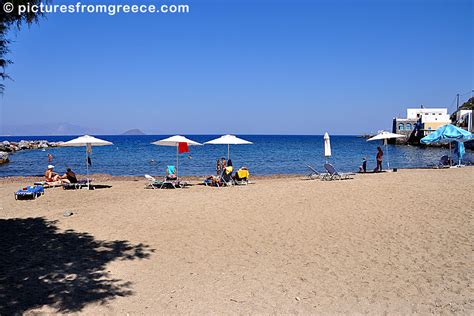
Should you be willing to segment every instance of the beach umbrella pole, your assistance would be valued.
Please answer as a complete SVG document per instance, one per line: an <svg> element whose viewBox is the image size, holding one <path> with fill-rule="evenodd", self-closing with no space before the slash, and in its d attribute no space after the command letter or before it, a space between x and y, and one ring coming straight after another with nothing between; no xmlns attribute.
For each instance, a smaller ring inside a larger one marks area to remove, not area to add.
<svg viewBox="0 0 474 316"><path fill-rule="evenodd" d="M450 166L454 165L452 163L452 153L451 142L449 142L449 154L450 158L449 156L450 160Z"/></svg>
<svg viewBox="0 0 474 316"><path fill-rule="evenodd" d="M389 151L387 143L385 144L387 155L387 166L388 170L390 170L389 157Z"/></svg>
<svg viewBox="0 0 474 316"><path fill-rule="evenodd" d="M177 143L176 146L176 178L178 178L178 173L179 157L179 143Z"/></svg>
<svg viewBox="0 0 474 316"><path fill-rule="evenodd" d="M228 157L227 162L230 158L230 144L228 144Z"/></svg>
<svg viewBox="0 0 474 316"><path fill-rule="evenodd" d="M89 167L88 158L87 145L86 148L86 172L87 184L88 190L90 190L89 173Z"/></svg>

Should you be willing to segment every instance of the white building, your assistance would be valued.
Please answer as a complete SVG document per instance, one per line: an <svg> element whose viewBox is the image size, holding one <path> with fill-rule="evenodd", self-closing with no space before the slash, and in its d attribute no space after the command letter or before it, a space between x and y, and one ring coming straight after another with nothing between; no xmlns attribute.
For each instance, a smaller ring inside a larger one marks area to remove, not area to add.
<svg viewBox="0 0 474 316"><path fill-rule="evenodd" d="M467 130L472 133L473 131L473 111L471 110L458 110L456 113L456 123L461 127Z"/></svg>
<svg viewBox="0 0 474 316"><path fill-rule="evenodd" d="M417 119L422 118L422 123L427 122L445 122L450 123L450 117L448 113L448 108L407 108L407 119Z"/></svg>
<svg viewBox="0 0 474 316"><path fill-rule="evenodd" d="M420 120L423 125L424 135L428 135L430 132L435 130L442 126L447 124L451 124L450 116L447 108L408 108L407 111L407 119L414 120Z"/></svg>

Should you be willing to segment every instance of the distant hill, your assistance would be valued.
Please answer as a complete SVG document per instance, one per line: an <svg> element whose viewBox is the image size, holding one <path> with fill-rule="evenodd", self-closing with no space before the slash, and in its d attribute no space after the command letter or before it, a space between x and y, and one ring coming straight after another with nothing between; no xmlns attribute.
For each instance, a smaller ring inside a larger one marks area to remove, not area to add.
<svg viewBox="0 0 474 316"><path fill-rule="evenodd" d="M145 133L138 129L132 129L130 130L129 130L121 134L122 135L145 135Z"/></svg>
<svg viewBox="0 0 474 316"><path fill-rule="evenodd" d="M111 134L114 132L96 128L92 128L66 123L60 122L52 123L38 123L32 124L10 125L4 125L0 124L0 135L23 136L34 136L38 135L43 136L53 136L57 135L61 136L66 135L81 135L85 134L96 135L104 135Z"/></svg>

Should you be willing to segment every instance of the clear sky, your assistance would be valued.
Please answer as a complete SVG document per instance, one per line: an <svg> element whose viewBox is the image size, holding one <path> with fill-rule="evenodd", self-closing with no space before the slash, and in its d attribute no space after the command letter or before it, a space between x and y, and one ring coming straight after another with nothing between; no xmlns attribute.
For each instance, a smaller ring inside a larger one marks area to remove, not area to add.
<svg viewBox="0 0 474 316"><path fill-rule="evenodd" d="M103 133L119 133L131 128L139 128L148 133L168 134L172 133L305 134L356 134L391 128L392 116L404 115L407 107L427 106L452 108L454 95L471 91L473 87L473 6L470 0L437 0L323 1L317 0L189 1L174 1L190 5L190 13L170 15L154 14L123 14L112 16L101 14L50 14L38 24L12 33L11 58L15 63L7 68L14 81L7 81L2 103L0 134L13 125L27 133L37 125L66 123L95 129ZM128 3L154 3L160 6L164 1L130 1ZM52 3L76 3L70 1Z"/></svg>

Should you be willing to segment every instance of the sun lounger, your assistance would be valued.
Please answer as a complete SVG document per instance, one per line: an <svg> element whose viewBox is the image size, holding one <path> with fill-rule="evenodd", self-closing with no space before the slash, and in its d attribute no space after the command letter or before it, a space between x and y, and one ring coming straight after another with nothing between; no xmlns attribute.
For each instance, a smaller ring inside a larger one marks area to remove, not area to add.
<svg viewBox="0 0 474 316"><path fill-rule="evenodd" d="M245 185L249 184L249 180L250 174L247 168L240 168L236 173L233 179L235 184L238 185Z"/></svg>
<svg viewBox="0 0 474 316"><path fill-rule="evenodd" d="M445 155L441 157L439 162L438 163L438 167L441 168L448 168L452 165L451 160L447 155Z"/></svg>
<svg viewBox="0 0 474 316"><path fill-rule="evenodd" d="M82 189L88 187L93 187L90 183L93 181L89 180L89 184L87 180L88 179L80 179L82 180L78 180L78 182L74 183L65 183L62 185L63 189L68 190Z"/></svg>
<svg viewBox="0 0 474 316"><path fill-rule="evenodd" d="M232 176L233 167L229 166L230 167L226 167L222 173L221 177L220 178L221 182L226 186L231 186L234 184Z"/></svg>
<svg viewBox="0 0 474 316"><path fill-rule="evenodd" d="M223 185L219 177L209 176L211 177L206 178L203 182L204 185L206 186L221 187Z"/></svg>
<svg viewBox="0 0 474 316"><path fill-rule="evenodd" d="M145 188L150 189L158 189L173 188L173 189L186 187L187 183L183 182L177 179L175 180L165 180L161 181L156 179L150 175L146 174L145 177L149 182L145 187Z"/></svg>
<svg viewBox="0 0 474 316"><path fill-rule="evenodd" d="M310 179L322 179L328 175L328 173L319 173L316 169L309 165L307 165L307 167L310 171L310 173L306 176Z"/></svg>
<svg viewBox="0 0 474 316"><path fill-rule="evenodd" d="M323 165L328 173L328 174L322 178L320 179L325 180L336 180L353 179L353 178L355 174L353 173L344 173L338 172L335 168L335 167L328 163L327 163Z"/></svg>
<svg viewBox="0 0 474 316"><path fill-rule="evenodd" d="M224 169L224 170L220 176L218 177L211 176L207 178L203 181L204 185L209 186L219 187L228 186L233 186L235 183L236 185L235 180L232 175L233 167L229 166Z"/></svg>
<svg viewBox="0 0 474 316"><path fill-rule="evenodd" d="M35 184L33 185L40 186L41 186L45 188L49 188L58 187L62 186L63 183L60 181L49 182L45 181L38 181L33 183Z"/></svg>
<svg viewBox="0 0 474 316"><path fill-rule="evenodd" d="M34 186L29 186L22 188L16 192L15 193L15 198L16 200L29 199L35 199L40 196L44 194L44 188L45 187L36 185Z"/></svg>

